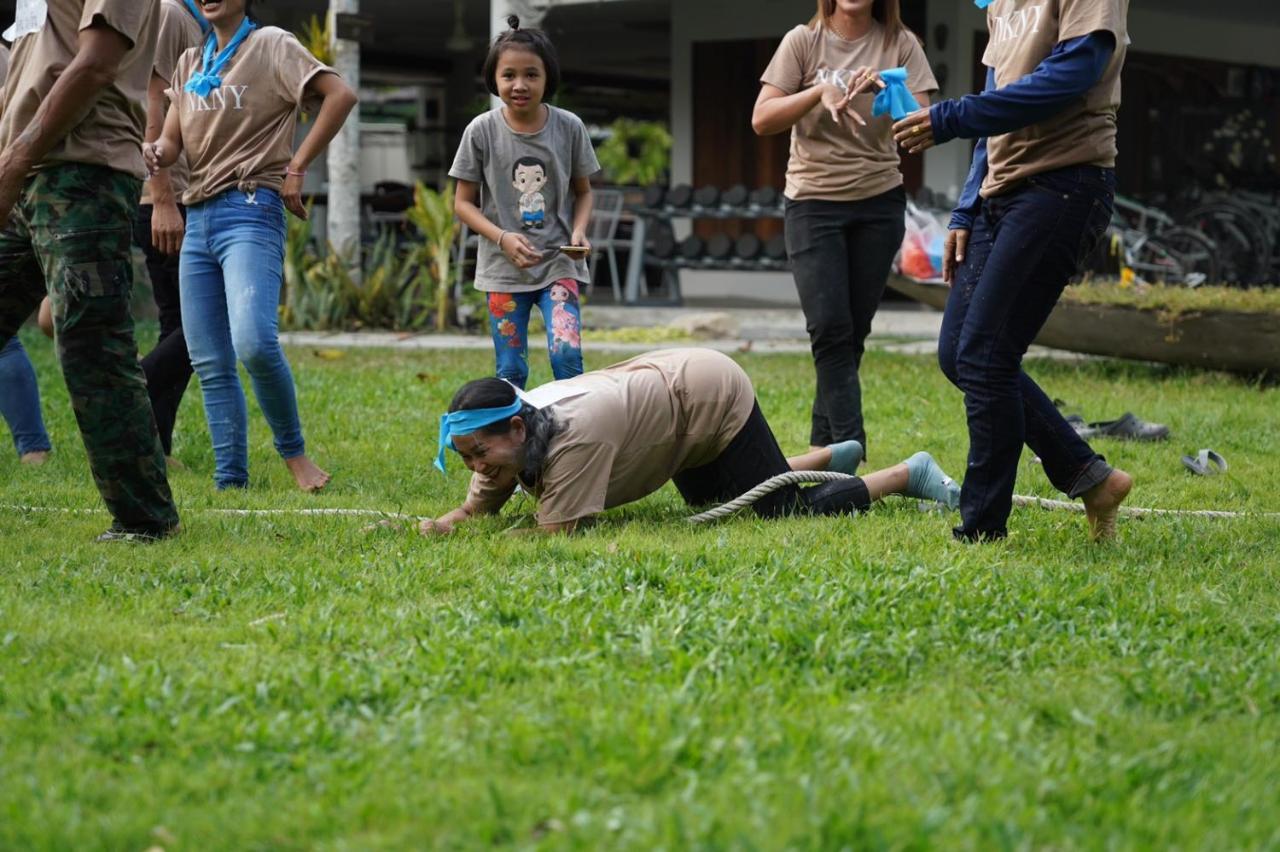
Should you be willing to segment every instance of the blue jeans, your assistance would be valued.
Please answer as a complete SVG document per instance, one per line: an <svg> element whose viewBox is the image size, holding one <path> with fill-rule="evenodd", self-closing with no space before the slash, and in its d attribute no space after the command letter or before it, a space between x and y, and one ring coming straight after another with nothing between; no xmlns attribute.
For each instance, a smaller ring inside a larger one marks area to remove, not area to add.
<svg viewBox="0 0 1280 852"><path fill-rule="evenodd" d="M1048 318L1068 281L1076 274L1110 222L1115 185L1114 171L1094 166L1076 166L1035 175L1009 193L984 200L950 293L940 333L939 361L944 374L964 393L970 440L968 463L961 495L962 524L955 532L958 538L972 540L1002 538L1006 533L1019 458L1024 442L1042 459L1044 469L1053 485L1075 499L1105 480L1113 469L1069 425L1045 393L1022 370L1022 358Z"/></svg>
<svg viewBox="0 0 1280 852"><path fill-rule="evenodd" d="M180 262L180 292L183 328L194 370L199 378L215 457L215 482L218 488L243 487L248 484L248 423L246 399L235 364L242 361L253 383L255 395L274 436L275 449L287 460L305 452L292 375L278 340L278 309L282 283L285 230L284 209L279 194L261 187L251 194L234 188L189 209Z"/></svg>
<svg viewBox="0 0 1280 852"><path fill-rule="evenodd" d="M0 413L10 429L18 455L51 450L51 443L41 416L41 403L34 369L16 334L0 350Z"/></svg>
<svg viewBox="0 0 1280 852"><path fill-rule="evenodd" d="M523 388L528 378L528 325L532 309L536 305L541 311L546 329L550 362L555 380L568 379L583 373L581 345L581 319L577 280L562 279L539 291L512 293L490 292L488 296L491 332L495 348L496 376Z"/></svg>

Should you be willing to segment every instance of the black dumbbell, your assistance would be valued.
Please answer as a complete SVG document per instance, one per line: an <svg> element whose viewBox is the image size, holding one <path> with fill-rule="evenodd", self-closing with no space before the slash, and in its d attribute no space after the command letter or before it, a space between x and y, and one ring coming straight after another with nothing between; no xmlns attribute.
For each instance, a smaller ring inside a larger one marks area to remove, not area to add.
<svg viewBox="0 0 1280 852"><path fill-rule="evenodd" d="M704 186L699 188L694 192L693 201L695 205L704 209L712 209L719 206L720 196L720 192L718 188L714 186Z"/></svg>
<svg viewBox="0 0 1280 852"><path fill-rule="evenodd" d="M729 259L734 249L734 239L725 233L716 233L706 242L706 255L713 260L718 261L724 261Z"/></svg>
<svg viewBox="0 0 1280 852"><path fill-rule="evenodd" d="M655 235L651 242L650 253L654 256L662 260L668 260L675 256L677 249L677 243L672 234L664 231Z"/></svg>
<svg viewBox="0 0 1280 852"><path fill-rule="evenodd" d="M660 185L651 185L644 190L644 207L648 209L660 209L663 205L666 194L666 188Z"/></svg>
<svg viewBox="0 0 1280 852"><path fill-rule="evenodd" d="M686 260L696 260L702 257L705 252L705 245L703 240L699 237L695 235L691 235L680 242L678 249L680 256Z"/></svg>
<svg viewBox="0 0 1280 852"><path fill-rule="evenodd" d="M763 186L753 191L749 197L749 203L753 208L767 209L779 206L781 196L776 188L769 186Z"/></svg>
<svg viewBox="0 0 1280 852"><path fill-rule="evenodd" d="M736 259L743 261L752 261L759 257L763 248L762 241L753 233L747 233L738 237L734 245L733 253Z"/></svg>
<svg viewBox="0 0 1280 852"><path fill-rule="evenodd" d="M771 261L783 261L787 260L787 254L785 236L780 234L769 238L764 245L764 256Z"/></svg>
<svg viewBox="0 0 1280 852"><path fill-rule="evenodd" d="M749 200L749 191L743 184L737 184L728 189L721 195L720 202L722 206L732 208L739 208L745 206Z"/></svg>
<svg viewBox="0 0 1280 852"><path fill-rule="evenodd" d="M692 187L686 184L681 184L670 189L666 194L666 204L674 208L681 209L688 208L693 199L694 192Z"/></svg>

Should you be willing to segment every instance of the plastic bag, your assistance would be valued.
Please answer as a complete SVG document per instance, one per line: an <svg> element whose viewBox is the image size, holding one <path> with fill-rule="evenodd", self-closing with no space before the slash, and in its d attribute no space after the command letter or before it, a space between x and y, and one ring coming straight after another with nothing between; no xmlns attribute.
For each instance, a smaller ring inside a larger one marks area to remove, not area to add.
<svg viewBox="0 0 1280 852"><path fill-rule="evenodd" d="M914 279L924 281L942 280L943 251L947 228L934 213L921 209L908 199L905 215L905 233L900 255L899 267L902 274Z"/></svg>

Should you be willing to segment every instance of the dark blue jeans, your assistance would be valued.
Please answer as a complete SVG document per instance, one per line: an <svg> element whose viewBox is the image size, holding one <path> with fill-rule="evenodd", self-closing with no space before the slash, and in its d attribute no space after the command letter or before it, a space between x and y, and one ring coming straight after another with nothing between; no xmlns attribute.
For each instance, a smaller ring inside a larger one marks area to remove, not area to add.
<svg viewBox="0 0 1280 852"><path fill-rule="evenodd" d="M1075 274L1110 222L1115 186L1114 170L1093 166L1076 166L1035 175L1011 192L984 200L948 299L939 341L939 361L944 374L964 393L970 440L968 463L961 495L962 525L955 530L958 538L973 540L1005 536L1019 458L1024 442L1042 459L1044 470L1054 486L1075 499L1106 479L1113 469L1075 433L1048 397L1022 369L1022 358L1049 316L1067 283Z"/></svg>

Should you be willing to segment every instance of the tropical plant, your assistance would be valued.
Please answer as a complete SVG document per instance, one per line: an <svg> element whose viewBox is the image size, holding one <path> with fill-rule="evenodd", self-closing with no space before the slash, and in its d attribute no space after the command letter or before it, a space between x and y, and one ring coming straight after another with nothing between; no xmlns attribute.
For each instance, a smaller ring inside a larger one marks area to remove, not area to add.
<svg viewBox="0 0 1280 852"><path fill-rule="evenodd" d="M333 65L333 41L332 20L330 16L326 15L322 18L318 15L313 14L304 26L301 31L295 34L298 39L313 55L317 60L326 65Z"/></svg>
<svg viewBox="0 0 1280 852"><path fill-rule="evenodd" d="M661 123L619 118L610 126L608 138L597 148L597 157L608 180L614 184L645 185L657 183L663 180L669 168L672 137Z"/></svg>
<svg viewBox="0 0 1280 852"><path fill-rule="evenodd" d="M442 331L448 328L454 316L451 306L454 273L451 267L451 254L460 226L454 215L455 185L450 181L442 191L436 191L417 181L414 188L414 205L406 211L408 219L418 230L425 242L421 249L423 258L430 267L436 294L436 329Z"/></svg>

